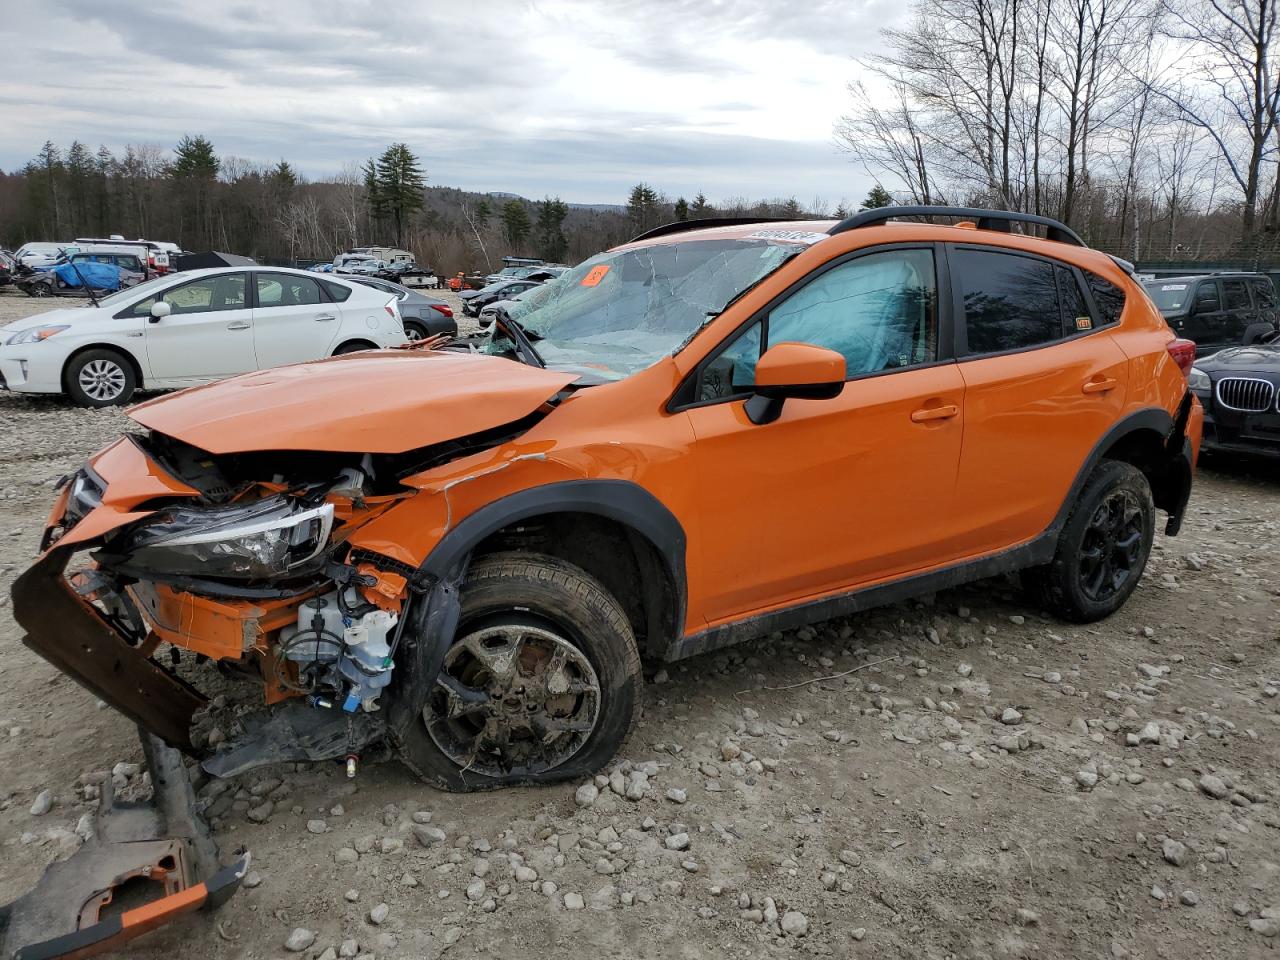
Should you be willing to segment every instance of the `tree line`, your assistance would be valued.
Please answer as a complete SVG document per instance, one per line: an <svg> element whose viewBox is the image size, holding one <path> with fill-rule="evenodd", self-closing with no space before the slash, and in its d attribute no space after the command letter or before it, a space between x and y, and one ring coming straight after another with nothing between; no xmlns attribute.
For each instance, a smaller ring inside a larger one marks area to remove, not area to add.
<svg viewBox="0 0 1280 960"><path fill-rule="evenodd" d="M1280 65L1276 51L1277 0L913 0L911 21L904 29L884 31L880 52L860 61L864 79L851 85L852 108L835 127L839 145L902 201L923 204L957 203L1023 211L1061 219L1098 247L1137 260L1274 256L1280 231Z"/></svg>
<svg viewBox="0 0 1280 960"><path fill-rule="evenodd" d="M218 250L248 255L266 261L328 260L337 252L364 244L392 244L412 250L421 262L442 271L496 269L503 255L538 256L553 262L576 262L666 221L718 215L803 216L826 213L828 205L817 199L804 210L794 197L760 201L732 198L714 206L703 194L672 199L645 182L635 186L624 205L572 205L556 196L533 202L521 197L476 193L430 184L421 159L404 143L390 144L381 154L324 179L308 180L286 159L268 165L219 154L208 137L184 136L170 151L156 144L130 144L118 155L103 145L95 151L79 140L64 149L49 141L21 170L0 174L0 241L15 247L28 240L59 240L114 234L175 242L187 250Z"/></svg>

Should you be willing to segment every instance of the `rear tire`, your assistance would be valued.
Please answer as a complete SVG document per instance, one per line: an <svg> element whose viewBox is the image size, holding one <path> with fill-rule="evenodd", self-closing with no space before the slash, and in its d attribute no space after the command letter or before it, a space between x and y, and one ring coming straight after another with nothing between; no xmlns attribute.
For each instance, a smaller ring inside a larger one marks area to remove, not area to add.
<svg viewBox="0 0 1280 960"><path fill-rule="evenodd" d="M1139 469L1121 461L1103 461L1092 473L1079 494L1059 537L1053 561L1043 566L1025 570L1022 576L1024 587L1035 602L1067 621L1085 623L1101 620L1119 609L1137 586L1150 554L1154 533L1155 510L1149 482Z"/></svg>
<svg viewBox="0 0 1280 960"><path fill-rule="evenodd" d="M483 790L524 783L541 784L580 779L598 771L618 753L629 734L640 697L642 678L637 646L628 619L615 598L593 576L564 560L540 554L502 553L481 558L472 565L462 589L459 625L433 689L413 692L414 702L426 705L397 743L400 759L424 780L451 792Z"/></svg>
<svg viewBox="0 0 1280 960"><path fill-rule="evenodd" d="M137 379L132 365L126 357L116 351L104 348L89 350L75 356L64 371L64 390L76 405L87 407L104 407L125 404L130 400L137 386Z"/></svg>
<svg viewBox="0 0 1280 960"><path fill-rule="evenodd" d="M414 342L424 339L429 335L426 326L416 321L404 321L403 326L407 341Z"/></svg>
<svg viewBox="0 0 1280 960"><path fill-rule="evenodd" d="M367 350L373 350L378 349L376 345L370 342L364 341L352 341L343 344L334 352L333 356L337 356L359 352Z"/></svg>

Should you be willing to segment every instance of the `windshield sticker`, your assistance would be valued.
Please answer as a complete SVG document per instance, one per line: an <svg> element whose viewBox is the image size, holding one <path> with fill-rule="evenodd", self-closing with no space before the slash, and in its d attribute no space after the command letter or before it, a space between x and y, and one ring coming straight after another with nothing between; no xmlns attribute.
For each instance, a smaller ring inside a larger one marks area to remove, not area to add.
<svg viewBox="0 0 1280 960"><path fill-rule="evenodd" d="M757 231L750 234L747 239L779 240L811 244L827 239L828 235L824 233L788 230L766 230Z"/></svg>
<svg viewBox="0 0 1280 960"><path fill-rule="evenodd" d="M1163 291L1177 291L1186 290L1188 285L1186 284L1163 284L1160 289Z"/></svg>
<svg viewBox="0 0 1280 960"><path fill-rule="evenodd" d="M606 264L599 264L594 267L584 276L580 282L580 286L587 287L593 287L598 285L610 271L610 265Z"/></svg>

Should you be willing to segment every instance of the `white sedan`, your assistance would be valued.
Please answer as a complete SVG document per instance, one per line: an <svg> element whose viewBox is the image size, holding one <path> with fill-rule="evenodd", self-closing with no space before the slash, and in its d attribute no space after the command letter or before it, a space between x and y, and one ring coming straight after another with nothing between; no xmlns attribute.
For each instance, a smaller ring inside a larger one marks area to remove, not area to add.
<svg viewBox="0 0 1280 960"><path fill-rule="evenodd" d="M99 407L126 403L136 390L181 388L256 370L362 350L398 345L407 342L397 302L388 293L345 280L292 269L229 267L167 275L88 303L44 313L0 328L0 388L29 393L65 393L78 405Z"/></svg>

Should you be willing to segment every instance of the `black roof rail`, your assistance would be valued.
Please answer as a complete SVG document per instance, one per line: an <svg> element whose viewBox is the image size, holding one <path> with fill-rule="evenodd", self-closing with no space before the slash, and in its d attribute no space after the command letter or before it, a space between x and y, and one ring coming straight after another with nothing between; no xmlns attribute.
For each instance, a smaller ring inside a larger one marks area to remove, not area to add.
<svg viewBox="0 0 1280 960"><path fill-rule="evenodd" d="M827 232L833 235L864 226L881 224L889 220L904 217L956 217L974 220L978 229L1009 232L1009 225L1013 222L1029 223L1046 226L1048 239L1085 247L1083 240L1071 229L1059 221L1049 218L1021 212L978 208L922 205L882 207L863 211L838 223Z"/></svg>
<svg viewBox="0 0 1280 960"><path fill-rule="evenodd" d="M715 217L671 222L654 228L637 236L626 242L631 243L696 229L718 227L747 225L761 223L796 222L806 218L786 217L756 217Z"/></svg>

